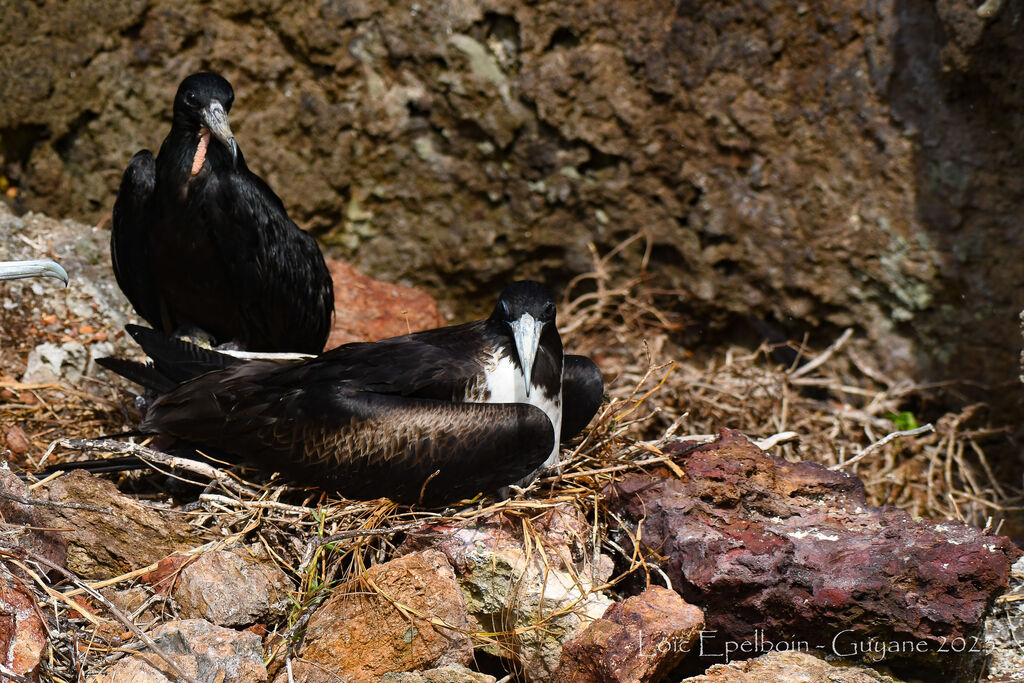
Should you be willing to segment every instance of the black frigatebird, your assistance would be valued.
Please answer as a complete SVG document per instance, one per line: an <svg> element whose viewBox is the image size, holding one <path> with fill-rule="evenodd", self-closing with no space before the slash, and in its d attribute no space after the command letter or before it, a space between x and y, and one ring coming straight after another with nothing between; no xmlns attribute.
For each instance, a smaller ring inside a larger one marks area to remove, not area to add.
<svg viewBox="0 0 1024 683"><path fill-rule="evenodd" d="M329 334L334 301L331 277L315 239L300 229L288 216L281 200L260 177L249 170L227 121L235 95L228 81L214 73L197 73L183 80L174 99L172 126L156 158L146 149L135 154L124 173L113 212L111 243L112 260L118 284L138 313L156 329L172 334L192 334L216 344L231 343L250 351L291 351L315 354L322 351Z"/></svg>
<svg viewBox="0 0 1024 683"><path fill-rule="evenodd" d="M52 260L37 260L13 261L0 262L0 280L9 280L33 277L53 277L61 280L67 286L69 279L67 272L60 265Z"/></svg>
<svg viewBox="0 0 1024 683"><path fill-rule="evenodd" d="M387 497L399 502L440 505L525 480L546 464L557 462L559 437L563 426L580 431L598 409L604 387L593 361L570 356L570 382L563 386L563 352L555 321L555 306L549 290L536 282L517 282L505 289L488 319L374 342L346 344L309 359L248 359L203 349L142 327L128 327L152 361L149 365L115 358L99 359L100 364L160 394L150 405L140 428L143 432L167 434L198 446L284 474L299 482L341 492L344 496L360 499Z"/></svg>

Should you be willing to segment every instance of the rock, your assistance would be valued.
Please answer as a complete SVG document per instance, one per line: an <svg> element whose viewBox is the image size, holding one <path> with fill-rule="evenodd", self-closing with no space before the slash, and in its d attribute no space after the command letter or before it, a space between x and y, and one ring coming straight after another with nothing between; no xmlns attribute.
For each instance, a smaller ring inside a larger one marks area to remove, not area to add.
<svg viewBox="0 0 1024 683"><path fill-rule="evenodd" d="M472 645L466 633L470 628L463 597L450 566L442 553L430 550L409 554L368 569L359 582L341 590L317 609L308 622L297 668L304 681L334 680L331 676L353 683L377 681L385 673L434 668L450 664L467 664L472 656ZM401 610L376 592L405 607ZM288 681L286 671L275 680Z"/></svg>
<svg viewBox="0 0 1024 683"><path fill-rule="evenodd" d="M63 378L72 383L79 383L86 367L87 359L86 349L82 344L75 342L66 342L59 345L51 343L40 344L29 354L26 371L21 381L25 383L54 383Z"/></svg>
<svg viewBox="0 0 1024 683"><path fill-rule="evenodd" d="M817 683L901 683L898 679L877 672L867 667L853 666L846 663L830 663L811 653L792 651L788 652L772 652L746 661L712 665L703 675L682 679L681 683L778 683L782 682Z"/></svg>
<svg viewBox="0 0 1024 683"><path fill-rule="evenodd" d="M443 667L424 671L393 673L387 673L379 679L379 683L495 683L495 677L473 671L461 665L450 665Z"/></svg>
<svg viewBox="0 0 1024 683"><path fill-rule="evenodd" d="M22 456L26 454L31 446L27 436L23 429L17 425L10 425L6 430L5 437L6 447L16 456Z"/></svg>
<svg viewBox="0 0 1024 683"><path fill-rule="evenodd" d="M658 549L647 561L660 562L674 588L688 601L706 609L708 630L715 632L715 639L702 639L703 652L722 652L726 646L746 643L748 657L779 641L804 642L838 656L879 658L873 647L896 641L916 644L884 653L886 664L942 673L950 680L973 680L980 662L978 645L985 612L1007 584L1011 562L1022 554L1004 537L987 535L963 523L916 521L900 509L867 507L862 483L855 476L808 462L791 463L764 453L736 431L724 430L718 441L704 446L669 448L683 474L681 479L633 474L606 491L608 505L650 549ZM629 535L619 534L629 551Z"/></svg>
<svg viewBox="0 0 1024 683"><path fill-rule="evenodd" d="M1020 635L1024 619L1024 585L1024 556L1015 562L1011 571L1011 589L999 599L993 609L986 615L985 628L985 651L989 658L988 676L990 680L1004 678L1009 682L1024 669L1024 649L1020 645Z"/></svg>
<svg viewBox="0 0 1024 683"><path fill-rule="evenodd" d="M603 253L635 232L651 237L651 286L680 292L680 308L695 321L693 335L720 345L747 335L739 317L776 321L780 337L799 338L805 329L820 348L835 328L855 324L869 337L885 372L973 380L996 385L1014 374L1017 263L1003 256L1022 228L1012 208L1024 203L1020 154L1024 93L1008 84L1021 83L1023 40L1012 5L982 20L976 2L865 3L837 0L808 22L807 4L691 4L605 0L568 8L558 0L422 3L303 3L238 0L224 4L40 0L0 5L0 63L8 65L0 85L1 187L14 206L97 221L110 213L121 173L136 149L156 149L167 131L174 89L187 72L207 67L224 72L238 93L230 118L250 167L265 177L297 221L373 276L430 287L468 318L514 277L551 277L565 282L592 267L588 243ZM638 270L644 249L619 253L625 272Z"/></svg>
<svg viewBox="0 0 1024 683"><path fill-rule="evenodd" d="M334 283L335 305L335 317L326 348L330 349L349 342L378 340L442 326L447 324L438 310L436 301L426 293L410 287L376 280L360 273L348 263L335 259L328 259L328 266Z"/></svg>
<svg viewBox="0 0 1024 683"><path fill-rule="evenodd" d="M172 591L182 618L203 618L219 626L244 627L257 622L284 615L289 607L288 592L292 587L287 575L270 560L260 546L205 552L182 568Z"/></svg>
<svg viewBox="0 0 1024 683"><path fill-rule="evenodd" d="M24 482L5 466L0 468L0 498L0 519L11 525L18 525L22 527L14 537L14 544L43 557L60 567L65 567L67 555L66 541L60 532L47 527L41 506L21 503L17 500L33 500L33 496ZM16 572L21 570L11 569Z"/></svg>
<svg viewBox="0 0 1024 683"><path fill-rule="evenodd" d="M248 631L240 632L217 626L200 619L170 621L158 627L150 634L157 646L172 658L181 669L200 683L254 683L267 680L267 672L262 660L262 650L260 637ZM151 652L145 651L120 661L103 674L90 677L88 683L120 683L127 681L142 683L161 683L178 679L163 659Z"/></svg>
<svg viewBox="0 0 1024 683"><path fill-rule="evenodd" d="M119 492L112 482L77 469L51 481L39 489L51 501L92 506L101 510L76 509L56 506L39 506L38 513L44 527L60 528L67 545L67 568L84 578L105 579L147 566L180 549L185 549L198 544L189 527L180 516L143 503Z"/></svg>
<svg viewBox="0 0 1024 683"><path fill-rule="evenodd" d="M652 586L639 595L630 597L611 606L600 619L588 625L574 638L563 646L559 665L550 680L554 683L643 683L660 681L693 650L704 624L704 615L699 608L688 604L670 589Z"/></svg>
<svg viewBox="0 0 1024 683"><path fill-rule="evenodd" d="M38 667L47 644L47 628L38 615L39 608L33 595L16 581L10 581L0 575L0 661L7 670L22 676L33 677Z"/></svg>
<svg viewBox="0 0 1024 683"><path fill-rule="evenodd" d="M470 524L456 523L429 526L411 533L400 551L434 547L444 553L455 569L470 616L479 632L510 632L507 643L489 646L484 649L494 655L514 658L530 680L548 680L558 665L563 644L586 624L601 617L613 601L594 588L604 583L612 569L610 560L600 554L594 564L588 523L571 504L549 509L530 523L532 527L531 542L536 547L528 555L522 537L523 519L496 515ZM543 556L536 548L538 543L542 546Z"/></svg>

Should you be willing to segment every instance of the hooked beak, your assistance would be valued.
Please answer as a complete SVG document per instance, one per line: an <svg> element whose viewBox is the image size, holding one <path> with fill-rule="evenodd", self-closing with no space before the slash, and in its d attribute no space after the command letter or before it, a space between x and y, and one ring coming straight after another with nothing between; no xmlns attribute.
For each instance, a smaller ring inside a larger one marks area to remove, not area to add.
<svg viewBox="0 0 1024 683"><path fill-rule="evenodd" d="M528 313L524 313L519 319L510 323L516 348L526 381L526 394L529 398L532 381L532 371L539 345L541 333L545 323L539 322Z"/></svg>
<svg viewBox="0 0 1024 683"><path fill-rule="evenodd" d="M69 281L68 273L58 264L49 260L31 260L27 261L0 262L0 280L9 280L33 277L52 277L62 280L66 287Z"/></svg>
<svg viewBox="0 0 1024 683"><path fill-rule="evenodd" d="M208 107L202 110L202 117L205 124L215 138L228 147L231 152L233 165L237 163L238 147L228 122L227 112L218 100L213 100Z"/></svg>

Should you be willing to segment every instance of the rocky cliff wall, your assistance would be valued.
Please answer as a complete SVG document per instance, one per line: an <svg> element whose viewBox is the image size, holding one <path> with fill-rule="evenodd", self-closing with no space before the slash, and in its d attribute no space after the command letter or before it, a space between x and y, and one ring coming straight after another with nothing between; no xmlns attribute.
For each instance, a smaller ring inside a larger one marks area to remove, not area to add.
<svg viewBox="0 0 1024 683"><path fill-rule="evenodd" d="M251 166L269 180L298 222L371 275L425 285L454 307L487 300L512 277L542 277L556 285L589 268L588 241L605 251L639 230L651 239L648 270L657 285L676 293L664 300L694 321L682 342L763 335L798 338L807 329L819 345L851 325L874 342L883 370L1001 382L1015 379L1021 262L1021 130L1022 0L940 0L673 2L460 0L414 2L235 0L0 2L0 179L13 206L99 222L110 211L121 172L134 150L157 147L166 133L174 90L184 75L203 68L221 71L237 89L232 125ZM641 247L623 257L622 268L639 270L643 256Z"/></svg>

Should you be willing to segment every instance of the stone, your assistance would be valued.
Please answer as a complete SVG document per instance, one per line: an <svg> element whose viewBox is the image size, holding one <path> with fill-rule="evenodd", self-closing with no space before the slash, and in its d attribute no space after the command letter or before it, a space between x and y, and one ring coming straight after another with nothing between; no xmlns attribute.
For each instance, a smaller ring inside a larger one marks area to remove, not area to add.
<svg viewBox="0 0 1024 683"><path fill-rule="evenodd" d="M297 667L306 681L331 680L333 676L352 683L375 682L386 673L435 668L451 664L468 664L472 656L472 645L466 633L471 628L462 594L445 556L438 552L429 550L408 554L368 569L358 581L340 590L316 610L308 622L298 662L293 662L293 676Z"/></svg>
<svg viewBox="0 0 1024 683"><path fill-rule="evenodd" d="M49 501L92 506L100 510L95 510L56 506L37 506L42 526L63 529L62 536L67 544L67 568L80 576L90 579L106 579L147 566L176 551L200 544L180 515L144 503L120 492L112 482L77 469L50 481L38 489Z"/></svg>
<svg viewBox="0 0 1024 683"><path fill-rule="evenodd" d="M156 645L173 659L180 669L199 683L256 683L267 680L267 672L262 659L261 639L256 634L246 631L239 632L232 629L220 627L200 619L170 621L158 627L150 634ZM88 678L89 683L120 683L127 681L142 683L161 683L178 680L166 661L151 652L144 651L117 662L108 671Z"/></svg>
<svg viewBox="0 0 1024 683"><path fill-rule="evenodd" d="M653 585L640 594L613 604L600 619L590 624L563 646L560 662L551 679L552 683L654 683L661 680L692 652L704 625L704 616L700 608L688 604L673 591Z"/></svg>
<svg viewBox="0 0 1024 683"><path fill-rule="evenodd" d="M817 683L900 683L899 679L883 674L865 666L852 666L847 663L830 663L816 655L807 652L791 651L787 652L771 652L750 660L712 665L704 674L682 679L679 683L778 683L782 682Z"/></svg>
<svg viewBox="0 0 1024 683"><path fill-rule="evenodd" d="M989 660L988 672L989 680L1003 680L1012 681L1014 676L1024 671L1024 649L1020 644L1020 636L1024 620L1024 556L1015 562L1011 570L1011 578L1010 589L997 602L991 611L986 614L984 648Z"/></svg>
<svg viewBox="0 0 1024 683"><path fill-rule="evenodd" d="M558 666L563 643L592 621L600 618L612 603L611 599L597 589L610 575L612 568L610 558L593 552L589 524L571 504L552 507L531 521L499 514L470 523L449 523L429 526L411 532L399 552L433 547L444 553L454 568L476 631L506 633L505 641L484 647L490 654L513 659L531 680L548 680ZM525 520L531 531L532 552L526 551L522 534Z"/></svg>
<svg viewBox="0 0 1024 683"><path fill-rule="evenodd" d="M380 281L362 274L351 265L341 260L328 259L328 266L334 283L335 305L335 317L326 348L330 349L345 343L363 341L372 341L443 326L446 322L438 310L436 301L425 292L407 286Z"/></svg>
<svg viewBox="0 0 1024 683"><path fill-rule="evenodd" d="M261 546L204 552L182 568L171 592L179 607L179 614L184 618L203 618L219 626L243 627L284 615L289 607L288 592L292 587L287 575L270 560Z"/></svg>
<svg viewBox="0 0 1024 683"><path fill-rule="evenodd" d="M7 670L22 676L33 677L38 667L48 643L46 627L38 615L39 608L32 593L19 583L0 576L0 661Z"/></svg>
<svg viewBox="0 0 1024 683"><path fill-rule="evenodd" d="M387 673L379 679L379 683L495 683L496 677L472 671L462 665L450 665L443 667L422 671L394 673Z"/></svg>
<svg viewBox="0 0 1024 683"><path fill-rule="evenodd" d="M681 479L662 475L632 475L605 490L608 508L627 524L629 532L615 534L629 553L631 537L642 537L644 548L657 550L646 561L660 563L672 585L687 601L704 607L711 639L702 639L703 652L721 652L729 645L746 643L748 656L777 641L804 642L840 657L878 659L916 671L940 671L950 680L973 680L981 665L980 633L986 611L1008 583L1010 564L1022 553L1005 537L988 535L963 523L916 520L896 508L868 508L862 484L855 476L808 462L793 463L766 454L737 432L724 429L718 441L696 447L679 444L667 448L682 473ZM875 646L894 642L916 644L878 653Z"/></svg>
<svg viewBox="0 0 1024 683"><path fill-rule="evenodd" d="M41 506L22 503L18 500L34 500L33 495L25 483L5 466L0 466L0 497L0 517L6 524L22 526L13 536L13 544L45 558L59 567L66 567L67 545L61 532L47 527ZM16 572L21 570L11 568Z"/></svg>

